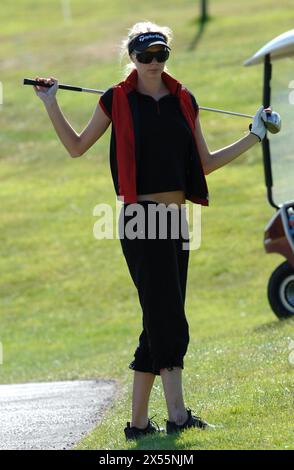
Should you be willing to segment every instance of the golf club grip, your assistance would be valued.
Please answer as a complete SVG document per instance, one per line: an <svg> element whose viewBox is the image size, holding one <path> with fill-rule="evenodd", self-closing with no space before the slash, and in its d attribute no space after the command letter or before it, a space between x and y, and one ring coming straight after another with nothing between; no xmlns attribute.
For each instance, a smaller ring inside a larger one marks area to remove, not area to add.
<svg viewBox="0 0 294 470"><path fill-rule="evenodd" d="M53 85L30 79L25 78L23 81L24 86L25 85L29 85L40 86L49 88ZM76 91L82 91L82 88L63 84L59 84L58 87L58 88L67 90Z"/></svg>

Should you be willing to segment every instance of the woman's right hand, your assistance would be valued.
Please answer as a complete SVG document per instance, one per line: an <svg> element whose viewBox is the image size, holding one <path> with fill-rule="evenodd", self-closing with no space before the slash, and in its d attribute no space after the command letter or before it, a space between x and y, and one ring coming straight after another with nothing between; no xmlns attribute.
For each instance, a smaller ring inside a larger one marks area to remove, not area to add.
<svg viewBox="0 0 294 470"><path fill-rule="evenodd" d="M53 84L50 88L44 87L40 85L34 86L34 90L35 90L37 96L43 101L45 105L50 103L55 100L56 95L58 88L58 81L56 78L52 77L48 78L36 77L35 80L40 82Z"/></svg>

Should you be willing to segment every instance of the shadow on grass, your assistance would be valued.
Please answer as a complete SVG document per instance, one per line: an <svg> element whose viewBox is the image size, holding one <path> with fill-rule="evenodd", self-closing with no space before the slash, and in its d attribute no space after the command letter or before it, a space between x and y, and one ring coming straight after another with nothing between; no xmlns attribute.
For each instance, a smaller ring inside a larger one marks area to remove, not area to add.
<svg viewBox="0 0 294 470"><path fill-rule="evenodd" d="M134 443L128 450L182 450L186 451L191 450L199 450L203 449L203 444L195 438L192 439L190 438L183 442L183 437L180 432L180 434L170 435L156 436L149 436L143 437L136 441Z"/></svg>
<svg viewBox="0 0 294 470"><path fill-rule="evenodd" d="M205 21L200 20L202 19L196 18L195 20L195 18L191 20L190 24L195 25L196 29L198 24L198 29L197 29L195 37L192 40L188 47L188 51L190 51L195 50L198 44L202 37L206 26L208 22L212 20L212 18L211 17L207 17Z"/></svg>
<svg viewBox="0 0 294 470"><path fill-rule="evenodd" d="M257 333L264 333L272 331L276 331L281 329L287 325L291 325L294 326L294 318L289 317L291 318L279 320L278 318L277 320L261 325L260 325L254 328L253 331Z"/></svg>

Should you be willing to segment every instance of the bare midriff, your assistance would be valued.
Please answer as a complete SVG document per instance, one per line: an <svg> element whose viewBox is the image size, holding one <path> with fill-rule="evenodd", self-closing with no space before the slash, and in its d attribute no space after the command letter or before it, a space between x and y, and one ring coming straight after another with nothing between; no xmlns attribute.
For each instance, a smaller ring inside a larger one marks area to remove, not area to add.
<svg viewBox="0 0 294 470"><path fill-rule="evenodd" d="M174 203L175 204L179 206L180 208L181 204L185 204L185 192L182 190L177 190L175 191L162 192L158 193L144 194L137 195L137 199L138 201L149 200L157 202L166 204L167 205ZM118 199L121 200L120 196Z"/></svg>

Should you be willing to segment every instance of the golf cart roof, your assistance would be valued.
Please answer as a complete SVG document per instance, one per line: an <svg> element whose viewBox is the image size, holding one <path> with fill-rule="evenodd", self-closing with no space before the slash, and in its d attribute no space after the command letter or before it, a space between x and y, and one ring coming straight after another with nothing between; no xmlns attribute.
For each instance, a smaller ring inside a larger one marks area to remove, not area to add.
<svg viewBox="0 0 294 470"><path fill-rule="evenodd" d="M250 58L243 63L243 65L247 66L265 62L264 61L264 57L268 54L272 55L271 56L271 60L279 59L285 57L289 56L294 55L294 28L276 37L266 44L259 50Z"/></svg>

